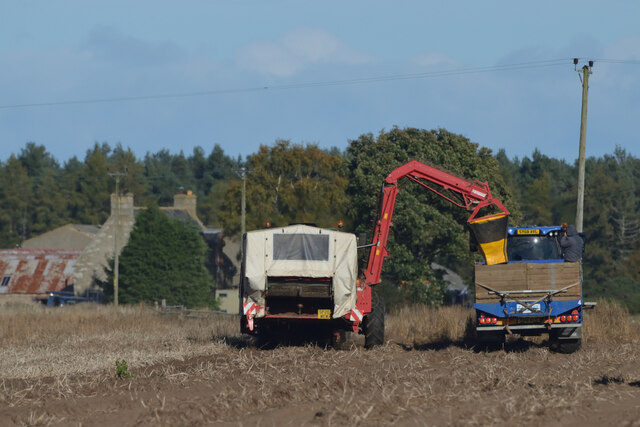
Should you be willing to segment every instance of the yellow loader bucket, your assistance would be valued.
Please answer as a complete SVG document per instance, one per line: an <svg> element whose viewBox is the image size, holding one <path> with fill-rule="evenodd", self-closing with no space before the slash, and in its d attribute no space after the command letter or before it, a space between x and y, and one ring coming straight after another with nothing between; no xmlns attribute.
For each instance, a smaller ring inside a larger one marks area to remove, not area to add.
<svg viewBox="0 0 640 427"><path fill-rule="evenodd" d="M479 218L469 222L469 226L473 234L487 265L494 265L508 262L506 247L507 235L508 215L504 214L498 214Z"/></svg>

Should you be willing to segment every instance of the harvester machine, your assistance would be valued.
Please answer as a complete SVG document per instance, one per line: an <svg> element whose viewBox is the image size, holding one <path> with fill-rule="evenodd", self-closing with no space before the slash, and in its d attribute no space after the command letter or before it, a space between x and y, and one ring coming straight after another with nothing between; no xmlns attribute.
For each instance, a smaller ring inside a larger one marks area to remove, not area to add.
<svg viewBox="0 0 640 427"><path fill-rule="evenodd" d="M243 236L244 255L240 288L241 310L241 327L243 332L267 338L291 334L295 330L311 330L325 332L335 343L343 342L346 332L350 331L365 335L365 347L370 348L384 343L384 306L372 289L380 283L383 261L389 254L387 244L396 197L399 192L398 182L405 177L457 206L472 212L467 222L488 266L507 262L506 243L508 210L493 196L486 182L474 181L470 182L418 161L412 161L396 169L387 176L383 183L380 206L371 244L360 246L370 249L367 267L358 281L356 237L352 234L305 225L295 225L252 231ZM489 208L500 212L479 217L480 211Z"/></svg>

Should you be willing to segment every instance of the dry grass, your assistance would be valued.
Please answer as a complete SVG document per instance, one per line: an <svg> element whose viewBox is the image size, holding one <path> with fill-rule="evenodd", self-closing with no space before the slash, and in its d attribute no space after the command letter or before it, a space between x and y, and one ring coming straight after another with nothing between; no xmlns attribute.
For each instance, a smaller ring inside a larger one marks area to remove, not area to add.
<svg viewBox="0 0 640 427"><path fill-rule="evenodd" d="M618 344L636 342L640 339L640 325L633 323L628 311L624 306L614 301L599 300L595 309L584 312L584 342L609 343L614 343Z"/></svg>
<svg viewBox="0 0 640 427"><path fill-rule="evenodd" d="M126 359L130 366L140 367L159 363L166 360L183 360L189 357L210 354L220 349L222 343L241 341L237 317L221 315L195 319L176 316L163 316L150 309L127 306L120 307L85 305L53 309L33 304L4 306L0 314L0 341L3 345L0 351L0 378L37 378L45 376L76 375L111 369L116 360ZM423 306L413 306L387 318L387 339L408 348L441 348L451 345L462 345L467 338L469 325L473 320L473 310L456 306L433 309ZM584 343L607 344L622 344L640 341L640 325L633 323L624 306L614 302L599 301L597 308L585 313Z"/></svg>
<svg viewBox="0 0 640 427"><path fill-rule="evenodd" d="M69 306L57 310L33 304L4 307L0 314L0 341L3 345L0 351L0 378L36 378L45 376L78 375L112 368L116 360L126 359L132 366L142 366L157 363L165 360L182 359L196 355L209 354L219 341L239 336L237 319L224 316L196 319L162 316L151 310L138 307L120 307L87 305Z"/></svg>
<svg viewBox="0 0 640 427"><path fill-rule="evenodd" d="M90 306L48 310L39 307L3 310L0 315L0 407L7 407L2 424L26 425L65 423L137 425L142 424L190 425L217 422L227 425L392 425L482 425L518 420L519 424L549 423L554 424L623 424L638 412L640 366L638 325L630 322L619 305L602 303L593 311L585 313L585 348L572 355L553 354L542 344L514 350L477 353L461 345L471 311L454 306L433 310L417 306L387 318L388 345L369 351L355 345L342 352L311 345L282 347L264 352L243 344L237 334L238 324L236 317L193 319L161 316L150 310ZM126 359L137 377L128 381L115 378L115 359ZM627 412L618 410L616 406L630 402Z"/></svg>
<svg viewBox="0 0 640 427"><path fill-rule="evenodd" d="M473 321L474 313L472 309L466 309L461 306L450 306L433 309L422 305L403 308L397 315L389 317L387 323L387 338L406 346L443 345L455 342L460 343L464 341L466 336L469 322Z"/></svg>

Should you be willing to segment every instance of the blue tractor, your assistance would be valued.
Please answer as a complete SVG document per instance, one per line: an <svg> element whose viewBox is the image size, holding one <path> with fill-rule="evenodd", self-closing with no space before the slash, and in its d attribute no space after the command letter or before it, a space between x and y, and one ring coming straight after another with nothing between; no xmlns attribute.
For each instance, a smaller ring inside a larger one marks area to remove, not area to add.
<svg viewBox="0 0 640 427"><path fill-rule="evenodd" d="M582 267L580 262L565 262L560 241L565 231L564 226L546 226L542 227L509 227L507 231L507 263L494 265L477 264L475 270L475 302L477 343L481 346L501 346L507 335L537 336L548 333L551 349L564 353L571 353L581 348L583 319Z"/></svg>

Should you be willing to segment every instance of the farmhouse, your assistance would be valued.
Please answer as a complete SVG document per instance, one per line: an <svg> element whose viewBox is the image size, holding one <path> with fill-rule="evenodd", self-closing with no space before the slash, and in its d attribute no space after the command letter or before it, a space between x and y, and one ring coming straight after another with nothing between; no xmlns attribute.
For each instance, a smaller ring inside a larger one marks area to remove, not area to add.
<svg viewBox="0 0 640 427"><path fill-rule="evenodd" d="M119 254L127 243L134 226L136 214L146 208L134 206L134 194L121 195L118 199L112 193L110 216L102 226L69 224L27 240L23 244L23 249L0 251L0 272L4 272L0 288L0 294L20 293L27 294L36 294L64 290L73 290L76 295L84 296L87 291L97 290L97 281L106 281L105 269L117 250ZM226 247L221 229L206 227L196 215L197 197L189 191L174 195L173 206L159 208L169 217L192 222L197 228L210 249L210 254L207 265L216 283L217 291L223 299L223 306L229 311L237 311L237 298L233 298L238 291L231 291L238 269L234 262L238 245L232 244ZM117 229L117 240L115 235Z"/></svg>
<svg viewBox="0 0 640 427"><path fill-rule="evenodd" d="M81 294L88 290L95 288L95 280L106 281L105 269L109 260L113 258L116 250L121 251L127 243L135 222L136 215L146 208L134 206L134 198L132 194L127 194L120 196L118 201L112 193L111 200L111 211L110 216L95 235L89 244L85 247L74 268L74 283L76 293ZM231 260L223 251L224 244L222 230L207 227L201 222L196 213L197 197L189 191L185 194L175 194L173 206L159 208L169 217L192 222L197 228L205 241L211 249L209 261L207 266L215 279L218 287L230 287L236 268ZM114 239L116 229L118 230L117 237L117 247Z"/></svg>

